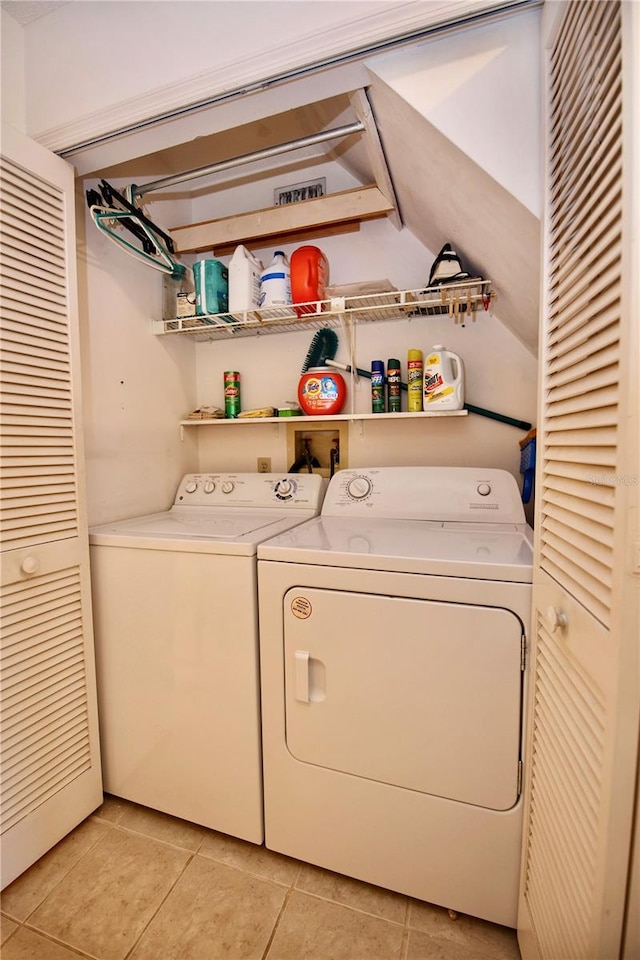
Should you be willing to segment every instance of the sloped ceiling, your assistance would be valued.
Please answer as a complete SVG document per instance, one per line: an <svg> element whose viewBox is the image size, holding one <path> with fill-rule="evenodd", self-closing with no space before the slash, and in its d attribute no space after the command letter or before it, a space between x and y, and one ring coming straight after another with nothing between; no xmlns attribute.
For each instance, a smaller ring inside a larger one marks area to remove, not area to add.
<svg viewBox="0 0 640 960"><path fill-rule="evenodd" d="M367 89L403 223L434 256L446 241L452 244L468 273L490 279L496 295L492 311L533 354L537 351L540 222L535 215L376 75ZM134 182L160 178L251 153L353 122L357 117L346 93L224 131L196 138L188 143L95 172L96 176L128 179ZM323 161L341 163L363 185L377 182L363 134L356 134L339 140L298 150L282 158L262 160L150 195L157 201L187 195L193 198L208 192L240 187L248 179L273 175L276 170L303 175L305 167Z"/></svg>
<svg viewBox="0 0 640 960"><path fill-rule="evenodd" d="M437 252L445 242L450 242L460 257L467 272L490 279L497 295L493 311L532 352L537 352L540 263L540 222L538 218L379 78L374 78L368 90L404 224L430 250Z"/></svg>

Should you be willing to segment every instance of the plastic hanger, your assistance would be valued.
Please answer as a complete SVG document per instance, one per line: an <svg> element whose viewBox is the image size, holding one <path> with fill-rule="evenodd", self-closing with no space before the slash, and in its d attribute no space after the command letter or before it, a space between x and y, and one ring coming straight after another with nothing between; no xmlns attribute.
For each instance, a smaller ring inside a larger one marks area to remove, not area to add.
<svg viewBox="0 0 640 960"><path fill-rule="evenodd" d="M174 247L172 239L151 221L132 201L134 185L127 187L128 197L121 194L103 179L100 183L100 193L96 190L87 190L86 197L91 217L98 228L121 247L126 253L175 279L181 279L186 271L186 267L174 258Z"/></svg>

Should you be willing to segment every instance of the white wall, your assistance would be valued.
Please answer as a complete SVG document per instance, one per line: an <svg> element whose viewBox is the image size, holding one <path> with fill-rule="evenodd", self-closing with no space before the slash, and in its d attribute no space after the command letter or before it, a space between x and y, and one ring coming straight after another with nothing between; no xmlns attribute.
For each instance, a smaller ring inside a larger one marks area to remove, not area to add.
<svg viewBox="0 0 640 960"><path fill-rule="evenodd" d="M479 26L442 39L434 39L409 51L397 52L370 61L368 67L527 207L537 217L541 217L542 201L541 187L540 42L539 10L522 13L489 26Z"/></svg>
<svg viewBox="0 0 640 960"><path fill-rule="evenodd" d="M196 457L195 438L181 439L178 421L195 407L195 355L193 342L157 338L151 331L151 319L162 314L162 274L130 257L99 231L92 222L83 196L77 198L78 259L83 380L83 407L89 524L168 509L182 474L194 468Z"/></svg>
<svg viewBox="0 0 640 960"><path fill-rule="evenodd" d="M494 0L418 0L399 3L389 0L326 0L311 2L272 0L230 0L206 3L195 0L97 0L68 3L28 25L25 36L28 62L38 67L29 79L26 104L28 134L55 149L122 126L123 119L135 121L271 77L371 43L494 5Z"/></svg>
<svg viewBox="0 0 640 960"><path fill-rule="evenodd" d="M279 49L282 64L299 41L348 23L366 14L371 16L391 8L392 3L355 0L303 3L273 3L268 0L245 0L241 3L180 0L175 2L94 0L90 3L70 3L28 26L26 39L28 62L41 64L41 81L30 85L27 100L28 128L34 134L108 109L148 93L156 97L160 90L213 70L223 74L239 61L247 62Z"/></svg>
<svg viewBox="0 0 640 960"><path fill-rule="evenodd" d="M26 129L25 96L24 54L24 30L3 8L1 12L1 55L0 60L1 82L1 104L2 120L23 133Z"/></svg>

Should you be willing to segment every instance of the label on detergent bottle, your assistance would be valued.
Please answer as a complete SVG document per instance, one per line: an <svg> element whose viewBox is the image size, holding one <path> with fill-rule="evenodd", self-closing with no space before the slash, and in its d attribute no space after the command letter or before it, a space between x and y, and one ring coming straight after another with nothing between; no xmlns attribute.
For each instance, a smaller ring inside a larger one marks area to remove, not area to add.
<svg viewBox="0 0 640 960"><path fill-rule="evenodd" d="M439 353L432 353L427 356L425 363L424 376L424 395L425 401L427 401L444 387L444 381L442 376L441 357Z"/></svg>
<svg viewBox="0 0 640 960"><path fill-rule="evenodd" d="M290 266L284 251L275 251L272 263L262 271L261 278L260 307L279 306L291 304L291 287Z"/></svg>

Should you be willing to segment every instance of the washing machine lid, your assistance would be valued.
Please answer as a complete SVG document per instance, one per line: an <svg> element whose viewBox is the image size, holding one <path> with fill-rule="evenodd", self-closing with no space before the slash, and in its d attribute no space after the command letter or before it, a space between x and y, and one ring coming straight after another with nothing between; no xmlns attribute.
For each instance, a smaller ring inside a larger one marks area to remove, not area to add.
<svg viewBox="0 0 640 960"><path fill-rule="evenodd" d="M527 524L450 522L384 519L346 518L320 516L261 544L258 549L258 559L314 565L400 572L526 583L532 582L533 532Z"/></svg>
<svg viewBox="0 0 640 960"><path fill-rule="evenodd" d="M115 522L89 528L89 542L93 545L128 547L143 549L170 550L248 556L255 555L258 543L264 539L272 537L313 516L313 510L282 511L258 509L254 510L182 507L178 506L164 512Z"/></svg>

